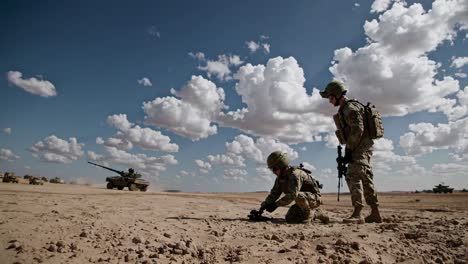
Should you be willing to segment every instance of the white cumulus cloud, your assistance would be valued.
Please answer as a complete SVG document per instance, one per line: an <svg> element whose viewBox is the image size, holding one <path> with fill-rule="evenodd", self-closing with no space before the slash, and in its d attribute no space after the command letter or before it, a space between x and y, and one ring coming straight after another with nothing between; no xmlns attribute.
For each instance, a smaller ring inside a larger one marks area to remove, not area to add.
<svg viewBox="0 0 468 264"><path fill-rule="evenodd" d="M28 79L22 79L22 73L18 71L9 71L7 74L7 80L12 84L32 94L38 95L43 97L47 97L56 96L57 94L55 87L51 82L43 80L35 79L37 78L32 77Z"/></svg>
<svg viewBox="0 0 468 264"><path fill-rule="evenodd" d="M452 61L451 67L460 68L467 64L468 64L468 57L454 57L453 56Z"/></svg>
<svg viewBox="0 0 468 264"><path fill-rule="evenodd" d="M232 78L231 73L230 66L238 66L244 63L238 55L219 55L217 60L207 60L205 66L199 66L198 69L201 70L206 71L209 78L211 78L214 74L219 80L224 81L231 80ZM197 53L193 56L197 57Z"/></svg>
<svg viewBox="0 0 468 264"><path fill-rule="evenodd" d="M256 42L252 40L251 41L247 41L246 44L247 47L250 51L250 53L254 53L259 50L264 50L262 51L266 54L270 53L270 45L271 44L263 42L269 37L261 36L260 37L261 42Z"/></svg>
<svg viewBox="0 0 468 264"><path fill-rule="evenodd" d="M10 128L4 128L3 131L5 134L10 135L11 135L12 131L12 129Z"/></svg>
<svg viewBox="0 0 468 264"><path fill-rule="evenodd" d="M371 9L371 13L378 13L382 12L386 10L390 7L390 5L394 0L375 0L372 4Z"/></svg>
<svg viewBox="0 0 468 264"><path fill-rule="evenodd" d="M107 121L108 124L113 126L120 130L115 136L108 139L103 143L106 145L116 147L120 149L127 150L131 149L134 144L144 149L157 151L176 152L180 149L178 145L170 142L171 141L170 137L163 135L161 132L153 130L149 128L143 128L137 125L135 125L129 122L125 114L120 114L116 115L108 116Z"/></svg>
<svg viewBox="0 0 468 264"><path fill-rule="evenodd" d="M88 159L95 162L107 165L116 169L115 165L121 165L126 167L126 169L130 167L134 168L139 173L143 174L143 177L156 178L160 175L160 173L166 170L168 166L177 165L178 162L173 155L165 155L158 157L153 156L149 156L145 154L135 154L129 153L123 150L120 150L114 147L104 147L106 152L105 154L98 154L92 151L88 151Z"/></svg>
<svg viewBox="0 0 468 264"><path fill-rule="evenodd" d="M346 47L335 51L334 64L330 69L337 79L344 81L349 90L350 95L364 101L370 101L377 105L384 115L395 115L400 116L419 111L440 111L455 106L456 102L446 97L459 91L459 85L458 81L449 76L437 79L438 70L441 65L428 58L427 54L435 49L445 41L452 41L457 33L457 29L462 29L468 27L468 3L462 0L456 1L437 0L433 2L432 10L426 12L420 4L414 4L406 8L405 2L395 2L392 7L376 19L365 22L364 29L370 43L354 52Z"/></svg>
<svg viewBox="0 0 468 264"><path fill-rule="evenodd" d="M239 135L231 142L226 142L226 151L227 155L237 155L241 156L245 159L252 160L256 163L257 166L266 166L266 160L269 154L275 151L282 151L288 154L288 156L292 161L298 157L298 153L293 149L286 144L285 144L273 139L259 138L256 141L252 138L248 136L244 135Z"/></svg>
<svg viewBox="0 0 468 264"><path fill-rule="evenodd" d="M12 161L20 159L20 157L18 155L14 154L12 150L3 148L1 148L0 151L0 160L2 160L12 162Z"/></svg>
<svg viewBox="0 0 468 264"><path fill-rule="evenodd" d="M84 153L82 149L85 144L78 143L76 138L72 137L69 138L69 141L61 139L54 135L50 135L44 139L34 144L29 150L35 158L38 158L45 162L56 163L68 164L76 160L81 157Z"/></svg>
<svg viewBox="0 0 468 264"><path fill-rule="evenodd" d="M455 76L459 78L466 78L467 76L467 74L466 73L458 72L453 74L455 75Z"/></svg>
<svg viewBox="0 0 468 264"><path fill-rule="evenodd" d="M212 165L208 162L205 162L201 160L196 159L198 160L195 160L195 162L198 167L202 173L206 174L212 169Z"/></svg>
<svg viewBox="0 0 468 264"><path fill-rule="evenodd" d="M234 166L245 167L245 158L241 156L236 155L232 153L227 153L229 154L225 154L209 155L207 157L208 161L212 164L218 165L229 166Z"/></svg>
<svg viewBox="0 0 468 264"><path fill-rule="evenodd" d="M145 77L144 77L141 79L137 80L138 84L145 86L152 86L152 84L149 78Z"/></svg>
<svg viewBox="0 0 468 264"><path fill-rule="evenodd" d="M291 57L285 59L278 57L269 60L266 66L262 65L255 66L248 64L241 67L234 77L238 80L236 90L247 107L221 114L218 120L220 125L236 128L253 135L275 138L288 143L311 142L318 140L317 136L321 133L327 133L335 130L330 111L323 107L327 102L320 97L318 89L314 89L312 95L308 95L303 85L305 81L303 70L299 66L295 59Z"/></svg>
<svg viewBox="0 0 468 264"><path fill-rule="evenodd" d="M179 91L171 90L174 95L180 98L170 97L157 98L152 101L143 103L143 109L146 115L144 121L148 124L163 127L177 134L191 139L195 141L217 133L217 126L211 123L216 118L221 110L225 107L224 102L225 96L223 88L217 88L214 83L199 76L192 76L191 80Z"/></svg>
<svg viewBox="0 0 468 264"><path fill-rule="evenodd" d="M254 41L247 41L246 44L251 53L253 53L257 51L260 47L261 46Z"/></svg>
<svg viewBox="0 0 468 264"><path fill-rule="evenodd" d="M242 182L246 183L247 181L245 177L246 175L247 177L247 171L243 169L226 169L223 174L223 178L227 180L230 180L238 182Z"/></svg>
<svg viewBox="0 0 468 264"><path fill-rule="evenodd" d="M445 149L450 149L457 153L468 153L468 118L464 118L453 122L449 122L446 124L442 124L434 125L430 123L409 124L409 132L400 137L400 144L409 155L421 155L430 153L436 150Z"/></svg>
<svg viewBox="0 0 468 264"><path fill-rule="evenodd" d="M203 52L198 52L194 53L192 52L187 53L189 54L189 56L200 61L204 61L206 60L205 55Z"/></svg>

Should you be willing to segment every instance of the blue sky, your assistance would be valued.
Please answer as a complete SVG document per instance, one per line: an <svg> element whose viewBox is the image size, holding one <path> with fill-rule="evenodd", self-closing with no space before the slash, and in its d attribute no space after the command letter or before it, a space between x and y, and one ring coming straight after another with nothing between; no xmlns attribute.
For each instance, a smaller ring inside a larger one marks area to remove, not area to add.
<svg viewBox="0 0 468 264"><path fill-rule="evenodd" d="M4 77L0 84L0 171L15 171L18 175L33 174L101 184L112 173L86 164L87 159L119 169L133 167L151 181L154 189L179 189L185 191L247 191L270 190L275 176L266 169L265 159L271 151L283 150L291 156L293 164L304 163L325 186L324 191L336 191L336 140L331 115L337 111L317 94L332 78L344 81L351 97L375 103L384 115L385 138L376 141L373 163L377 188L382 191L426 189L442 181L459 188L468 188L468 103L467 77L468 53L467 45L468 3L462 0L410 1L376 0L372 1L205 1L201 3L190 1L98 1L62 2L2 1L0 5L0 23L4 25L0 50L0 70Z"/></svg>

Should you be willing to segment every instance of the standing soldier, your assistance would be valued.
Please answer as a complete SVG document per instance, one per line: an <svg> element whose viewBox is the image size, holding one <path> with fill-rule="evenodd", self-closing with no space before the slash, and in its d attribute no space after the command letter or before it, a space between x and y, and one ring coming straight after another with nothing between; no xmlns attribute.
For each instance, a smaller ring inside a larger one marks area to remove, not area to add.
<svg viewBox="0 0 468 264"><path fill-rule="evenodd" d="M279 151L275 151L268 156L267 161L268 168L277 176L273 187L263 203L262 202L260 211L266 210L271 213L279 207L288 205L293 202L295 202L288 211L285 218L287 223L308 223L311 214L311 210L319 207L321 203L319 185L317 181L311 176L309 171L301 167L293 167L289 166L289 159L286 153ZM318 210L314 217L325 223L329 223L329 217ZM282 193L286 194L282 198L278 200Z"/></svg>
<svg viewBox="0 0 468 264"><path fill-rule="evenodd" d="M337 128L336 134L340 143L346 145L345 154L343 161L348 164L346 176L346 181L351 194L352 203L354 210L350 218L345 219L344 222L363 222L361 215L361 211L363 207L362 196L364 195L366 202L371 208L371 214L364 219L366 223L381 223L382 221L379 211L379 205L376 190L374 186L372 169L370 163L373 152L373 140L371 139L369 130L364 123L367 122L364 105L355 100L349 100L345 95L347 91L343 84L337 81L331 81L320 94L323 98L327 98L332 105L339 106L338 112L334 117Z"/></svg>

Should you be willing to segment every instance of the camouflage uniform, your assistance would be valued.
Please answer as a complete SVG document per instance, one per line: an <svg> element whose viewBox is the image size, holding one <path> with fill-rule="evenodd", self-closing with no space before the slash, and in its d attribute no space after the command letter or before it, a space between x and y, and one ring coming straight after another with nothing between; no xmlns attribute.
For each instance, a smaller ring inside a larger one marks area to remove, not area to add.
<svg viewBox="0 0 468 264"><path fill-rule="evenodd" d="M321 203L320 192L316 182L304 171L300 169L292 167L286 167L280 177L277 177L274 185L270 192L270 193L262 204L262 208L267 204L275 203L279 206L286 206L294 201L295 203L288 211L285 218L287 223L300 223L309 219L311 210L319 207ZM278 200L282 193L286 194L282 198Z"/></svg>
<svg viewBox="0 0 468 264"><path fill-rule="evenodd" d="M347 184L351 193L351 198L353 206L362 208L363 206L362 198L363 194L368 205L373 206L378 206L377 193L374 186L372 169L370 162L373 152L373 140L370 139L364 125L365 115L363 106L358 103L351 100L348 100L338 111L340 121L345 138L347 151L351 151L352 161L348 165L346 177Z"/></svg>

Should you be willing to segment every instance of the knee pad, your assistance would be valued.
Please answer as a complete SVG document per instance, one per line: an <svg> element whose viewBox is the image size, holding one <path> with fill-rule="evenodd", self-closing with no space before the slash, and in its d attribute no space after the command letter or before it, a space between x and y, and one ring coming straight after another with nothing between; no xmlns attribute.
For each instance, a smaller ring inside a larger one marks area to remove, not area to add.
<svg viewBox="0 0 468 264"><path fill-rule="evenodd" d="M294 204L288 211L285 218L286 222L289 223L293 224L296 223L301 223L309 219L310 217L310 210L308 207L307 209L303 208L296 204Z"/></svg>

